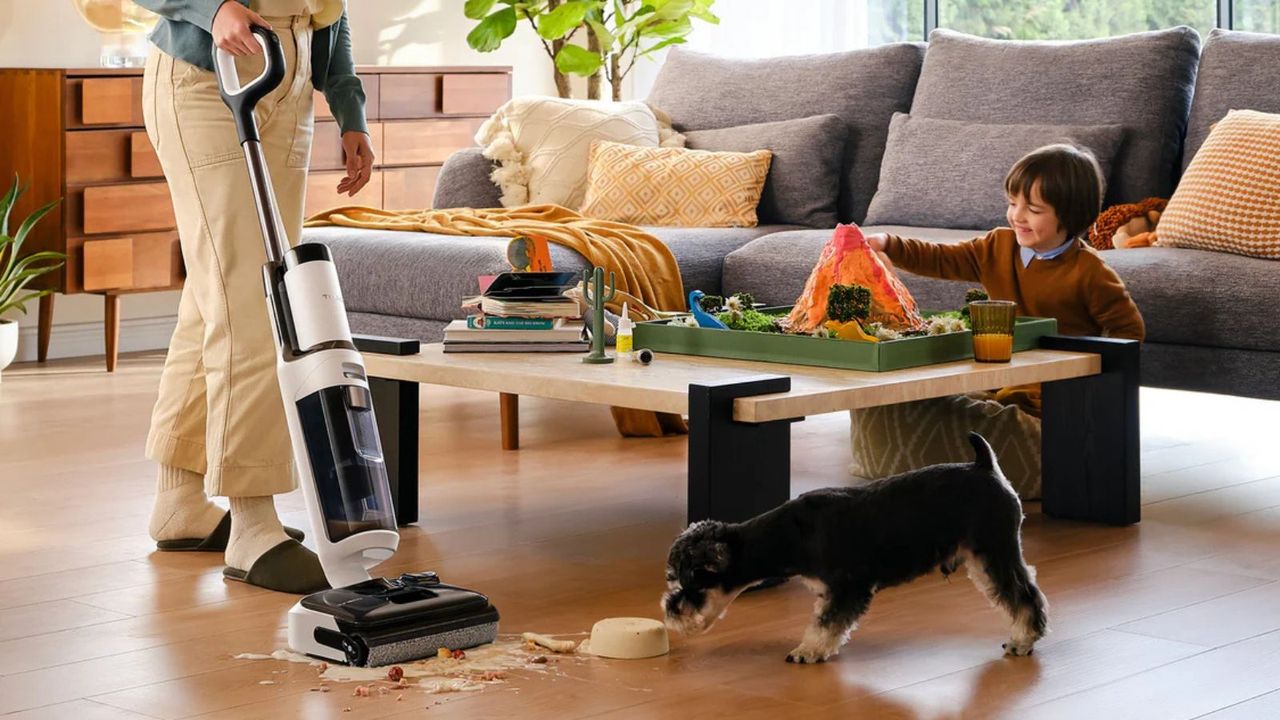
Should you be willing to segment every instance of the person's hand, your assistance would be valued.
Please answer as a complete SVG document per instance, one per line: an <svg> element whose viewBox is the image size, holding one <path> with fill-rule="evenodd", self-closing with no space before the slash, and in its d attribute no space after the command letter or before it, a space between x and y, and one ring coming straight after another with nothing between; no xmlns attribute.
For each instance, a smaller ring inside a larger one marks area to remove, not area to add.
<svg viewBox="0 0 1280 720"><path fill-rule="evenodd" d="M371 177L372 168L374 161L374 154L368 134L358 131L349 131L342 134L342 142L347 174L339 182L337 186L338 193L353 196L366 186Z"/></svg>
<svg viewBox="0 0 1280 720"><path fill-rule="evenodd" d="M271 27L268 22L247 7L234 0L225 0L216 13L212 27L212 36L216 46L236 56L245 56L263 53L262 48L250 30L253 25Z"/></svg>
<svg viewBox="0 0 1280 720"><path fill-rule="evenodd" d="M884 233L876 233L874 234L868 234L864 236L871 248L878 253L884 253L888 235Z"/></svg>

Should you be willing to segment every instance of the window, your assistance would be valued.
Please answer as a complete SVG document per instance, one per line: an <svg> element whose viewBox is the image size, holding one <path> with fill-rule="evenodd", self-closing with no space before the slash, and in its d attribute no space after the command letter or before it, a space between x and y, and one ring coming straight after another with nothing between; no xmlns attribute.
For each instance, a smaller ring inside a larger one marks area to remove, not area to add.
<svg viewBox="0 0 1280 720"><path fill-rule="evenodd" d="M1059 0L1047 2L1040 0L938 0L939 26L985 37L1023 40L1096 38L1187 25L1194 28L1204 37L1217 25L1218 0ZM1259 3L1275 7L1278 0ZM1244 0L1236 0L1238 6Z"/></svg>
<svg viewBox="0 0 1280 720"><path fill-rule="evenodd" d="M1234 0L1231 13L1232 27L1238 30L1267 33L1280 33L1280 0Z"/></svg>

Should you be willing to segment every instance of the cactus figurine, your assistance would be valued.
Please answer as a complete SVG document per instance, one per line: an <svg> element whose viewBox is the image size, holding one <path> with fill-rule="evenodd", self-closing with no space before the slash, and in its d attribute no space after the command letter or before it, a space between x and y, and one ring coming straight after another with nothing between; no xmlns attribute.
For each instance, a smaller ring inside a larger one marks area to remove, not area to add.
<svg viewBox="0 0 1280 720"><path fill-rule="evenodd" d="M610 271L607 290L605 289L604 268L595 267L584 272L583 294L588 306L590 315L591 345L590 351L583 359L584 363L601 364L613 363L614 358L606 355L604 349L604 316L605 304L613 299L616 293L615 274Z"/></svg>

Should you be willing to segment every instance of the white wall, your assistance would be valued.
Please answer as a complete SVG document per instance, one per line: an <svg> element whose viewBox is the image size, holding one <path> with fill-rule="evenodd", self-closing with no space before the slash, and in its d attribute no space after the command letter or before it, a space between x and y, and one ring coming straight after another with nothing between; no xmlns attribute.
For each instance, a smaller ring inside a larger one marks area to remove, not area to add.
<svg viewBox="0 0 1280 720"><path fill-rule="evenodd" d="M356 61L361 64L396 65L512 65L514 94L555 94L549 59L529 27L522 27L495 53L480 54L466 46L465 36L475 24L462 14L463 0L353 0L349 2ZM0 67L94 67L98 64L99 36L80 19L70 0L0 0ZM52 357L102 353L102 298L95 295L57 296L55 304L55 328L51 344ZM177 292L125 295L121 300L122 317L121 350L126 351L165 347L177 308ZM30 316L18 316L22 334L18 360L35 359L35 310L32 306Z"/></svg>

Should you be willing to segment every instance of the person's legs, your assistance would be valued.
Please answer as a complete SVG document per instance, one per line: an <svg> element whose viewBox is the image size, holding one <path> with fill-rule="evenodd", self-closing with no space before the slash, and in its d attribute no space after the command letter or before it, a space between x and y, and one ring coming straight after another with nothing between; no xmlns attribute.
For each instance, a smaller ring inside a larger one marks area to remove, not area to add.
<svg viewBox="0 0 1280 720"><path fill-rule="evenodd" d="M190 436L202 431L204 466L204 483L207 493L232 497L231 530L226 554L230 566L248 572L269 550L291 541L276 518L270 496L293 490L292 454L275 372L275 353L260 276L265 257L261 233L243 155L230 113L220 98L214 74L162 55L154 71L151 114L154 118L153 137L173 198L187 271L186 286L201 322L198 360L175 358L173 376L195 378L203 366L205 392L203 413L194 408L194 394L178 403L176 391L163 392L147 453L163 465L177 461ZM291 27L278 28L289 65L283 86L259 102L258 117L268 158L279 149L266 138L280 132L295 136L297 129L275 130L282 125L297 125L295 69L297 55ZM272 177L282 204L301 203L306 171L298 178L283 172ZM313 555L301 562L291 550L291 574L323 579ZM243 79L255 77L262 66L260 56L238 61ZM184 355L195 336L189 332L182 336ZM164 421L171 418L170 427L183 428L182 433L164 429ZM296 591L297 582L284 583Z"/></svg>
<svg viewBox="0 0 1280 720"><path fill-rule="evenodd" d="M1040 495L1040 420L1015 406L1002 404L983 395L959 395L850 411L852 460L849 471L853 475L870 479L884 477L935 464L971 461L972 451L966 435L971 431L981 433L995 450L1005 476L1022 499L1037 499Z"/></svg>

